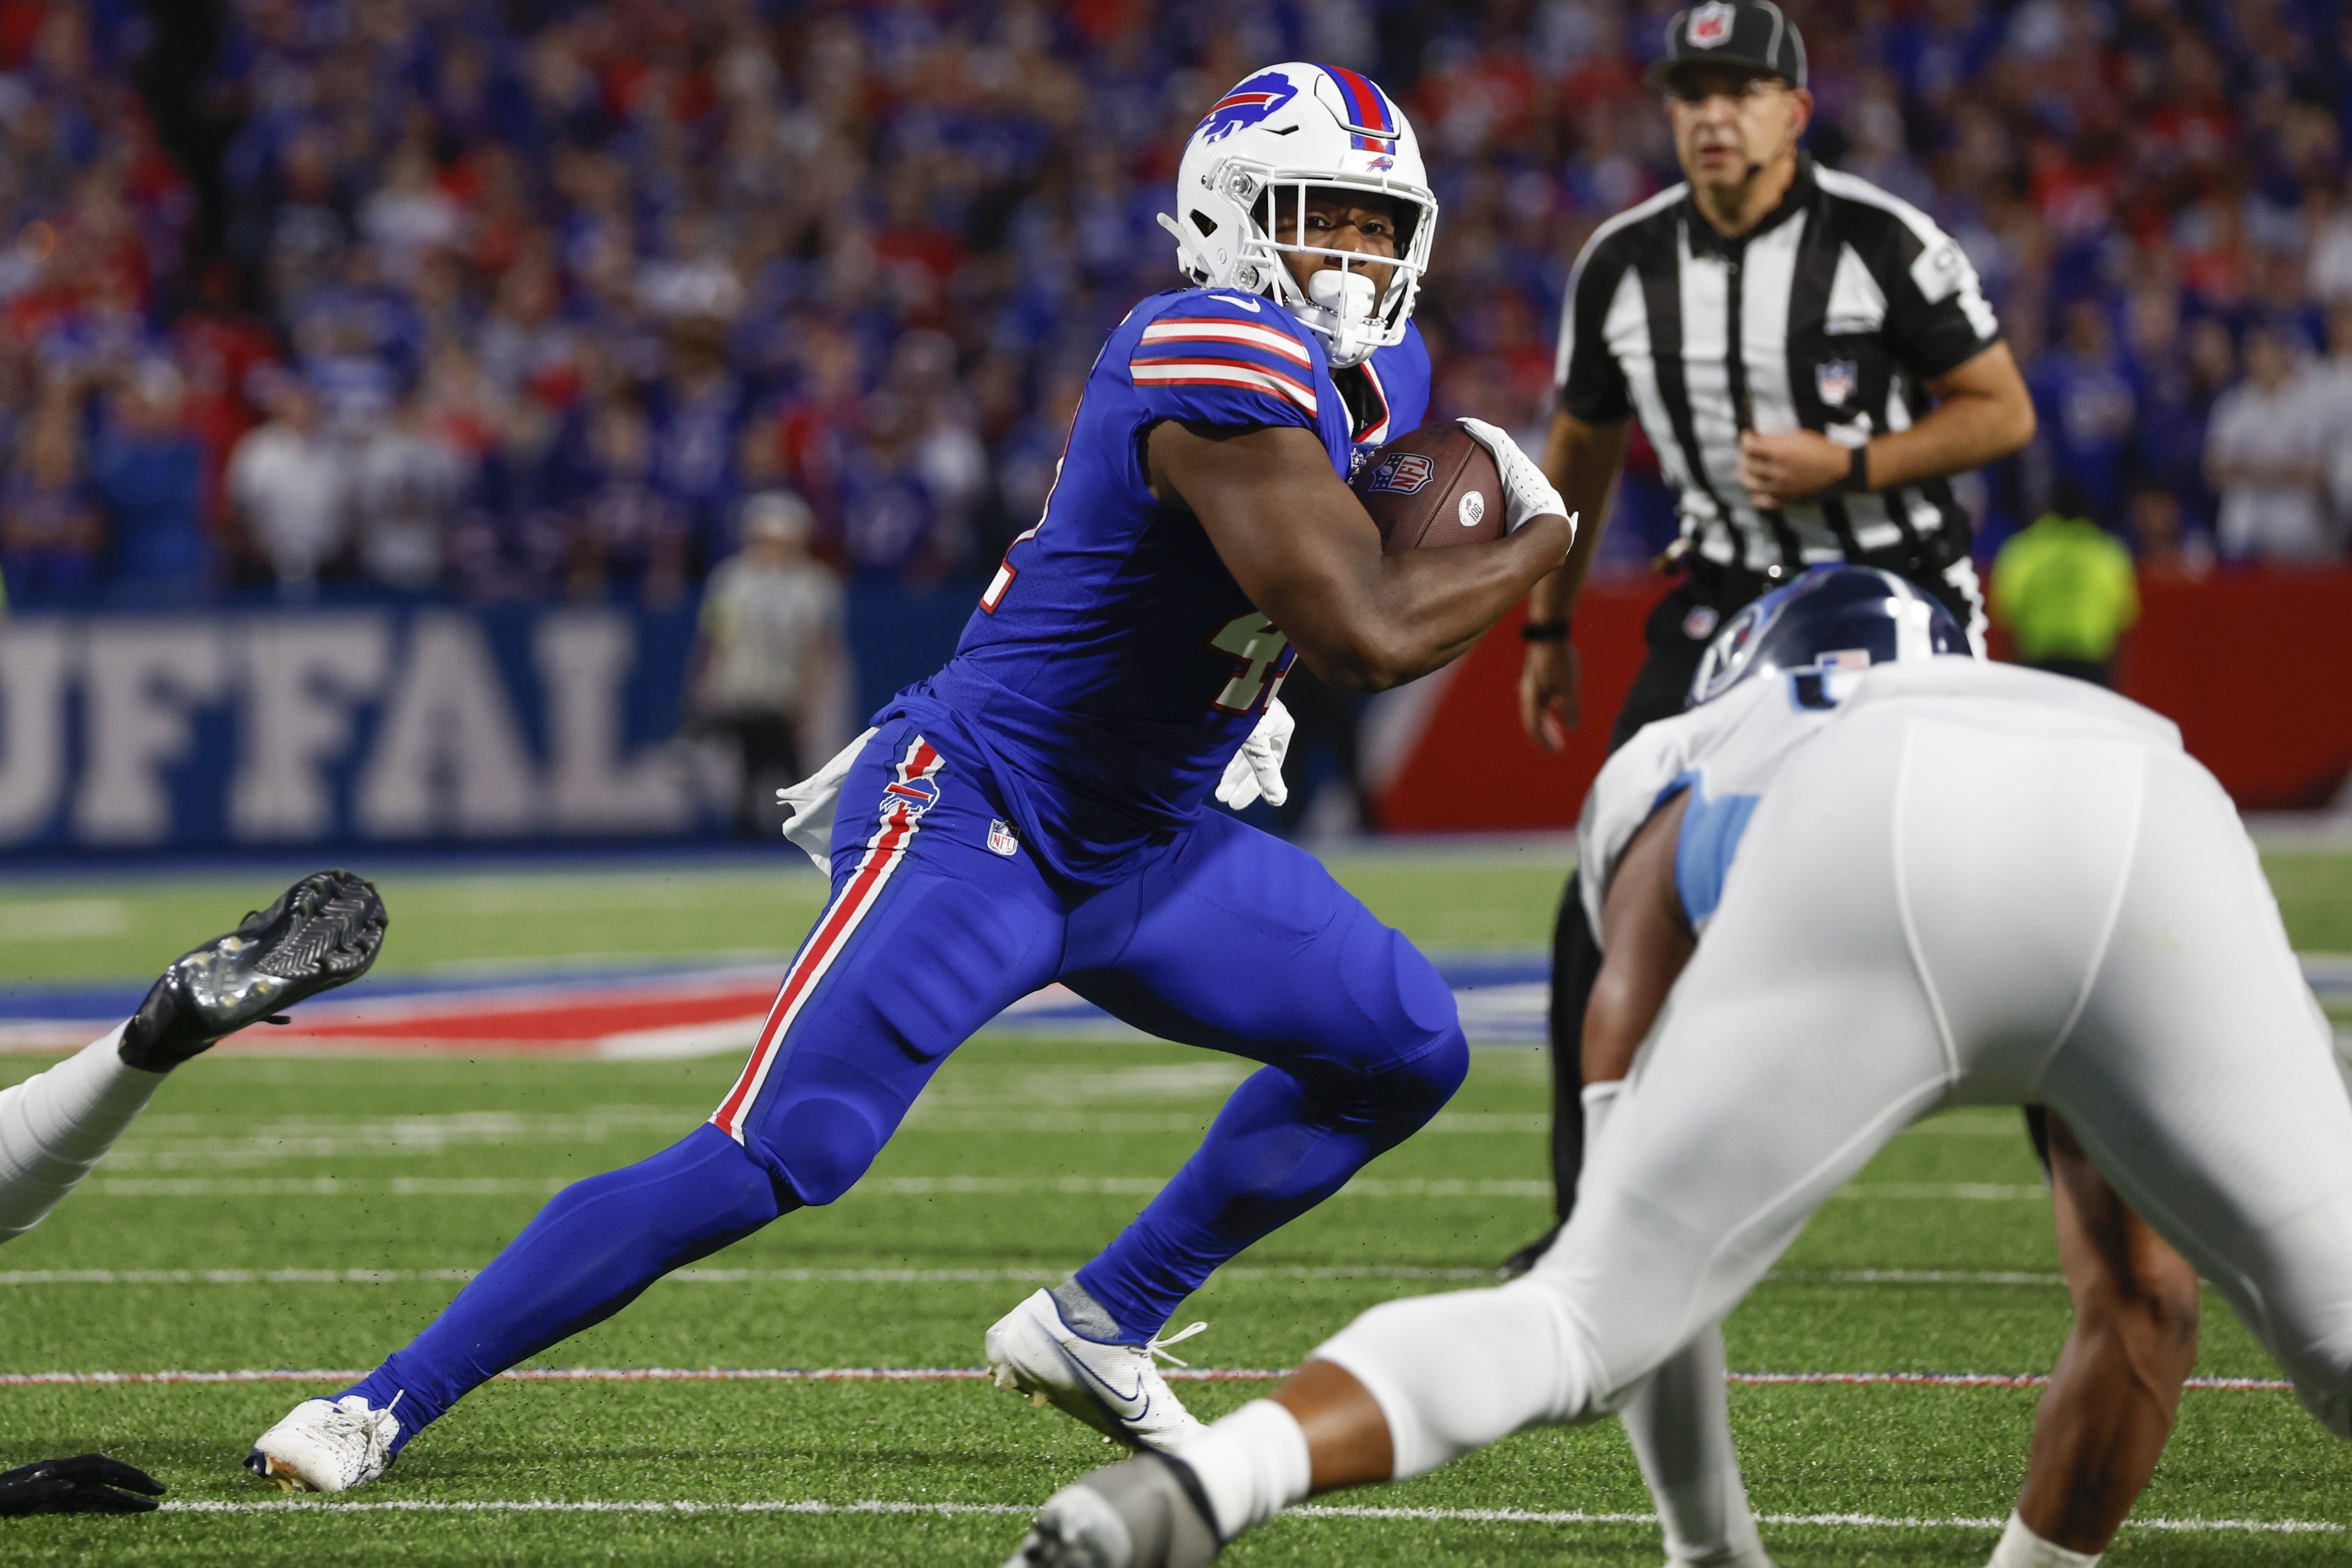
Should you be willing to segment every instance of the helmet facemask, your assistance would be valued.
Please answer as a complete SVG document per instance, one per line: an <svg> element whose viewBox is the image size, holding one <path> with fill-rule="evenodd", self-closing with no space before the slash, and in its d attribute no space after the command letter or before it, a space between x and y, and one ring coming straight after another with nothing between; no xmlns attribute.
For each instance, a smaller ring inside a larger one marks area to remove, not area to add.
<svg viewBox="0 0 2352 1568"><path fill-rule="evenodd" d="M1402 341L1433 236L1435 203L1423 193L1391 185L1376 178L1270 170L1235 161L1219 172L1219 182L1234 207L1249 214L1241 246L1244 266L1255 263L1265 279L1259 287L1324 339L1333 369L1359 364L1376 349ZM1377 198L1390 206L1396 233L1395 256L1388 256L1308 243L1307 219L1309 198ZM1324 261L1303 289L1283 258L1296 254ZM1369 275L1368 266L1391 268L1384 288Z"/></svg>

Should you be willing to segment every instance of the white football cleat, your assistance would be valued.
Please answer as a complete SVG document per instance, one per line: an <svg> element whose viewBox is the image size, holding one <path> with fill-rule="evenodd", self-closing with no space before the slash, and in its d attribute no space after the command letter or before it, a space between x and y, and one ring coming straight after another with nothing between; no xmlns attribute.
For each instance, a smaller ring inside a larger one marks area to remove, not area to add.
<svg viewBox="0 0 2352 1568"><path fill-rule="evenodd" d="M392 1408L372 1409L361 1395L352 1394L331 1402L323 1398L307 1399L257 1439L244 1463L248 1471L289 1491L341 1492L379 1479L393 1463L391 1446L401 1431Z"/></svg>
<svg viewBox="0 0 2352 1568"><path fill-rule="evenodd" d="M1148 1448L1170 1454L1207 1429L1175 1397L1153 1360L1156 1354L1177 1365L1185 1364L1164 1348L1206 1328L1199 1322L1167 1338L1138 1347L1087 1339L1069 1327L1051 1293L1041 1288L987 1331L983 1349L995 1386L1028 1396L1035 1405L1052 1404L1130 1448Z"/></svg>

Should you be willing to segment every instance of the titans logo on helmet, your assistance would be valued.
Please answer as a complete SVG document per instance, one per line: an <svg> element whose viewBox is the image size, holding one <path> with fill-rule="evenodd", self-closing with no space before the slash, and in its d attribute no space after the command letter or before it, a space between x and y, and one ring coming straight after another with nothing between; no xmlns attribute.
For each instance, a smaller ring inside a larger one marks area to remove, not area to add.
<svg viewBox="0 0 2352 1568"><path fill-rule="evenodd" d="M1215 142L1245 127L1255 125L1295 98L1297 89L1287 76L1279 71L1266 71L1244 80L1213 105L1194 133L1206 142Z"/></svg>

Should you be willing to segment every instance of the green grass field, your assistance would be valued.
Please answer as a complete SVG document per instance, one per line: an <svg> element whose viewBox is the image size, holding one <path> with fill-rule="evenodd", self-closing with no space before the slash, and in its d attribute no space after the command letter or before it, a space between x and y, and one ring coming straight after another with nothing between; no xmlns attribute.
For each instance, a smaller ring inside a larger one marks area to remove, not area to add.
<svg viewBox="0 0 2352 1568"><path fill-rule="evenodd" d="M1022 1512L1108 1452L1076 1425L972 1381L562 1382L493 1382L414 1444L387 1479L350 1500L278 1507L236 1466L254 1434L324 1383L18 1385L0 1389L0 1465L100 1448L153 1469L187 1508L148 1519L0 1521L9 1563L200 1562L998 1563L1022 1533ZM0 1372L365 1368L419 1328L558 1185L650 1154L709 1113L737 1063L219 1059L175 1074L105 1166L51 1220L0 1254ZM543 1358L551 1367L975 1367L982 1329L1017 1299L1089 1257L1182 1160L1241 1069L1184 1049L986 1037L957 1053L866 1183L837 1205L790 1217ZM2034 1166L2013 1112L1964 1111L1908 1132L1823 1213L1727 1328L1733 1367L1774 1372L2046 1373L2069 1322ZM1179 1316L1213 1324L1183 1350L1204 1366L1284 1368L1366 1305L1468 1282L1546 1220L1544 1062L1537 1052L1486 1050L1448 1112L1341 1195L1213 1279ZM1737 1386L1731 1404L1754 1501L1769 1543L1783 1565L1981 1563L2022 1476L2034 1390L1879 1385ZM784 952L817 904L816 879L705 867L384 877L394 922L383 967ZM1654 1524L1460 1518L1468 1510L1639 1517L1648 1503L1621 1435L1607 1425L1524 1435L1420 1482L1330 1500L1339 1507L1433 1511L1417 1519L1309 1511L1278 1521L1227 1554L1235 1564L1658 1563ZM2109 1562L2195 1565L2342 1563L2352 1552L2352 1456L2281 1393L2197 1391L2137 1520ZM270 875L0 883L0 984L141 976L283 885ZM1563 863L1530 855L1364 857L1338 867L1391 922L1433 945L1521 946L1545 937ZM2299 854L2268 862L2298 947L2352 952L2352 859ZM2200 1373L2275 1376L2242 1328L2210 1301ZM1204 1416L1233 1408L1265 1384L1180 1385ZM2228 1521L2332 1525L2328 1531L2212 1528ZM0 1082L43 1064L0 1058Z"/></svg>

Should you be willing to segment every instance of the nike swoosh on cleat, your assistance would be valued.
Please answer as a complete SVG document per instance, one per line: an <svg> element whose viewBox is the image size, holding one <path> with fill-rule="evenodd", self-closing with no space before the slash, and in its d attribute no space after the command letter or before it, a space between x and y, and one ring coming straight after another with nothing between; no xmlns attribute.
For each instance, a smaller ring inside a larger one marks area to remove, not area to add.
<svg viewBox="0 0 2352 1568"><path fill-rule="evenodd" d="M1108 1384L1057 1342L1054 1347L1065 1363L1087 1383L1093 1385L1088 1392L1102 1391L1095 1395L1115 1419L1126 1423L1139 1421L1150 1411L1150 1402L1141 1377L1133 1394L1123 1393Z"/></svg>

